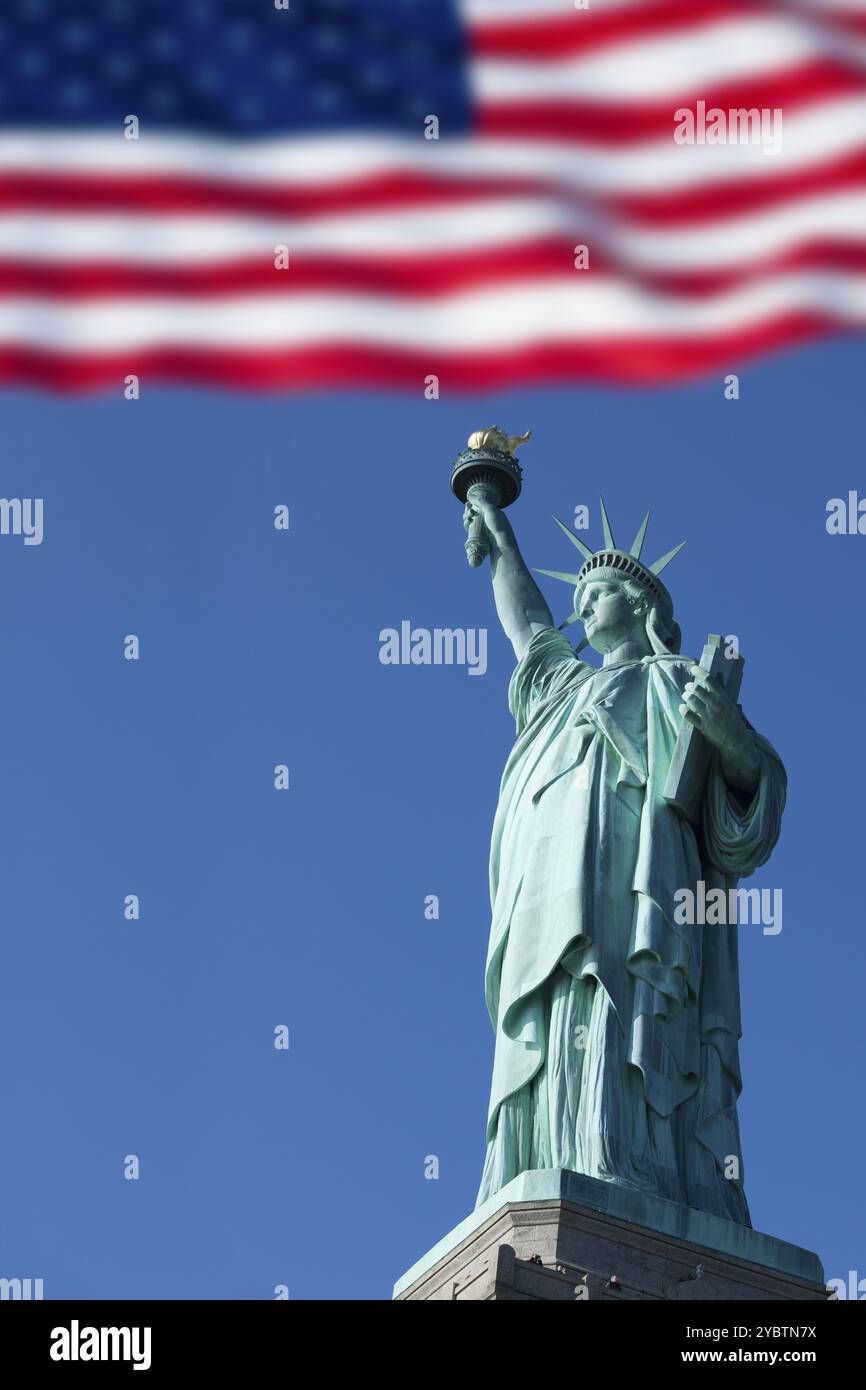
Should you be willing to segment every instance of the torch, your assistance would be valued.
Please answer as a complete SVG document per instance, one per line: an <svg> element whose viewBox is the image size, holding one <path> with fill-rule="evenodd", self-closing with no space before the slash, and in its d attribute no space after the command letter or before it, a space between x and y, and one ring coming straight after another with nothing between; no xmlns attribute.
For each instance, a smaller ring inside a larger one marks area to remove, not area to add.
<svg viewBox="0 0 866 1390"><path fill-rule="evenodd" d="M522 470L514 451L530 437L530 431L521 436L507 436L497 427L474 432L469 438L467 449L460 454L453 465L450 478L451 489L461 502L473 504L486 501L496 508L508 507L521 494ZM489 550L482 517L477 514L471 522L465 546L468 562L471 567L479 567Z"/></svg>

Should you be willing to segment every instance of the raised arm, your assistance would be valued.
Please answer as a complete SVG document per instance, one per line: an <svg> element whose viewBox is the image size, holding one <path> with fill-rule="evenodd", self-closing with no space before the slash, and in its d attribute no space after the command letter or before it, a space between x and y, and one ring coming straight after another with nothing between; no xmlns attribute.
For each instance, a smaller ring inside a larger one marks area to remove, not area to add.
<svg viewBox="0 0 866 1390"><path fill-rule="evenodd" d="M531 575L520 553L513 531L505 513L476 494L475 500L467 502L463 520L467 528L476 515L481 514L489 543L492 580L497 614L519 660L522 656L533 634L540 629L553 626L553 619L545 599Z"/></svg>

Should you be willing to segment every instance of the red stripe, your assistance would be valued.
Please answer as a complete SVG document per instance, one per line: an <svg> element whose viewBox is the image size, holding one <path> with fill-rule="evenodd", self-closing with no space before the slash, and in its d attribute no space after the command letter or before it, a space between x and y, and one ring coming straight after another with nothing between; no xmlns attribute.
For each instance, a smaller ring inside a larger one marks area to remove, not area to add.
<svg viewBox="0 0 866 1390"><path fill-rule="evenodd" d="M398 258L345 258L311 254L294 256L289 271L276 271L270 258L235 260L204 265L156 267L94 262L78 265L0 260L0 295L7 297L41 296L71 303L111 297L146 298L155 295L196 298L225 298L250 292L290 296L308 293L376 294L436 299L448 294L523 281L571 280L576 273L610 277L651 291L689 298L708 296L763 278L801 269L866 272L866 241L815 239L777 255L757 258L744 265L716 270L645 271L591 248L589 271L574 270L574 243L550 238L513 247Z"/></svg>
<svg viewBox="0 0 866 1390"><path fill-rule="evenodd" d="M682 106L693 110L697 99L705 100L707 108L736 109L744 108L783 109L783 119L802 107L821 101L866 92L866 75L838 63L818 62L797 69L740 81L711 90L695 91L692 85L659 103L566 101L487 102L479 107L476 132L482 136L563 139L622 145L664 137L673 140L674 112Z"/></svg>
<svg viewBox="0 0 866 1390"><path fill-rule="evenodd" d="M755 17L788 17L808 33L816 25L823 29L841 28L843 32L866 34L866 15L795 7L759 0L659 0L655 4L622 9L607 13L592 9L550 16L527 17L521 20L493 20L476 22L470 29L470 45L473 56L521 61L555 61L571 54L587 52L615 44L628 43L677 31L690 31L713 23Z"/></svg>
<svg viewBox="0 0 866 1390"><path fill-rule="evenodd" d="M514 195L580 196L580 189L555 181L522 176L455 175L399 171L310 185L254 184L171 175L123 176L76 171L72 173L0 173L0 211L33 210L80 212L287 215L299 217L459 203L480 198ZM681 105L694 109L694 100L683 96L646 104L559 102L491 103L479 108L479 134L494 138L542 138L623 145L670 139L672 159L680 148L673 143L674 113ZM863 150L819 167L778 177L768 165L767 178L710 184L695 190L609 199L611 206L653 219L655 207L660 221L737 207L759 206L794 193L857 181L864 176ZM801 106L854 93L866 95L866 77L837 65L820 65L702 94L708 108L782 107L783 119ZM583 194L603 203L605 198Z"/></svg>
<svg viewBox="0 0 866 1390"><path fill-rule="evenodd" d="M656 4L619 9L610 14L591 9L581 11L574 9L569 13L511 20L501 19L475 22L470 29L470 45L473 56L518 60L556 60L573 53L590 51L612 44L627 43L676 30L685 31L715 22L778 12L773 6L744 0L737 5L725 0L660 0Z"/></svg>
<svg viewBox="0 0 866 1390"><path fill-rule="evenodd" d="M222 211L233 214L315 216L401 207L411 208L519 193L536 193L546 185L533 177L501 176L478 178L395 171L361 178L319 183L307 186L268 184L261 185L165 175L139 177L77 173L0 173L0 211L47 210L67 213L107 211L116 214L143 212L162 214L211 214Z"/></svg>
<svg viewBox="0 0 866 1390"><path fill-rule="evenodd" d="M200 183L193 179L53 176L0 177L0 212L29 211L75 213L291 216L295 218L447 206L505 197L533 197L575 208L575 227L579 226L580 206L602 208L649 226L663 226L744 214L799 197L866 186L866 147L812 167L779 174L767 155L761 175L700 184L688 188L646 193L600 194L575 184L525 177L461 178L397 172L341 184L322 184L299 189L268 185L253 189L228 183ZM712 173L712 148L707 146L707 175Z"/></svg>
<svg viewBox="0 0 866 1390"><path fill-rule="evenodd" d="M779 174L772 171L772 155L766 156L765 177L721 181L672 192L628 194L601 201L611 210L647 226L669 226L742 215L815 194L837 192L866 187L866 149L859 149L832 161L825 161L810 168ZM708 147L708 164L712 159L711 147Z"/></svg>
<svg viewBox="0 0 866 1390"><path fill-rule="evenodd" d="M660 338L649 342L623 338L582 345L543 344L501 353L474 354L394 351L334 344L288 350L239 352L193 348L168 348L109 355L60 355L12 345L0 348L0 381L68 391L109 388L120 394L127 374L137 374L145 385L167 381L258 390L376 387L401 387L422 394L428 374L437 374L443 390L476 390L518 385L585 380L647 385L690 379L716 367L731 370L749 356L843 329L831 316L797 314L735 334L701 339Z"/></svg>

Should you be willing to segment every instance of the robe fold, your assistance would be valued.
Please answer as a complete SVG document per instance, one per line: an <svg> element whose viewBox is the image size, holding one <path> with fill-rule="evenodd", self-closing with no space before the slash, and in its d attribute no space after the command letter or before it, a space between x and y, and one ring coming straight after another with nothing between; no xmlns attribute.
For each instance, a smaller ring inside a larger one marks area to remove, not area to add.
<svg viewBox="0 0 866 1390"><path fill-rule="evenodd" d="M786 787L785 769L767 740L752 732L761 764L758 789L748 803L727 787L714 757L706 780L701 827L694 828L665 803L663 792L682 718L678 711L693 660L667 654L595 668L578 659L564 634L547 627L535 633L513 675L508 694L518 736L504 772L492 838L490 868L492 919L486 970L486 999L496 1039L487 1133L488 1146L479 1204L525 1168L562 1167L631 1186L748 1224L736 1106L740 1089L737 925L677 924L674 895L681 889L730 889L767 860L778 837Z"/></svg>

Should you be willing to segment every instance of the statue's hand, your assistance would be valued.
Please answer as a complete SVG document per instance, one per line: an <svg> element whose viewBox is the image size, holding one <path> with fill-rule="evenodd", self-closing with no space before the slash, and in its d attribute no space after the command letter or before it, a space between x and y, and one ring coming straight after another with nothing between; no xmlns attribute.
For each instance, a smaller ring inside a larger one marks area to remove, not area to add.
<svg viewBox="0 0 866 1390"><path fill-rule="evenodd" d="M698 665L690 667L691 680L683 689L683 702L679 707L685 721L697 728L720 752L725 759L752 761L755 756L754 745L747 725L737 705L730 697L721 682Z"/></svg>
<svg viewBox="0 0 866 1390"><path fill-rule="evenodd" d="M496 522L499 515L498 509L488 499L476 497L473 501L467 500L464 510L463 519L464 526L468 531L473 521L480 516L488 533L496 530Z"/></svg>

